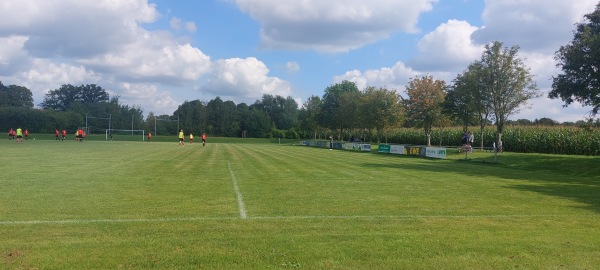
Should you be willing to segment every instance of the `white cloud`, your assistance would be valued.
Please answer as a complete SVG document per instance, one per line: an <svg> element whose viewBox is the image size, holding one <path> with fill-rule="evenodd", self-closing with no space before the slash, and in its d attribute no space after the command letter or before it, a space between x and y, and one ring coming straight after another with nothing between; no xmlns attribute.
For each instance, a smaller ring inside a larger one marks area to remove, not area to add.
<svg viewBox="0 0 600 270"><path fill-rule="evenodd" d="M186 22L184 25L180 18L173 17L169 22L170 27L173 29L178 31L185 27L185 31L186 29L189 33L193 33L196 32L197 28L195 23L193 22Z"/></svg>
<svg viewBox="0 0 600 270"><path fill-rule="evenodd" d="M141 33L137 37L136 41L127 45L121 50L106 54L93 58L78 61L99 70L109 72L115 76L124 80L137 81L146 81L161 82L171 84L178 84L183 80L192 81L197 79L209 71L211 63L210 58L199 50L199 49L188 44L183 44L177 43L169 34L158 32L148 32L140 29Z"/></svg>
<svg viewBox="0 0 600 270"><path fill-rule="evenodd" d="M138 104L136 105L145 104L144 108L146 112L153 112L157 115L167 114L171 114L174 108L178 106L180 102L177 102L173 99L168 91L159 91L156 85L148 84L137 84L123 83L118 87L121 89L120 94L122 102L126 104Z"/></svg>
<svg viewBox="0 0 600 270"><path fill-rule="evenodd" d="M401 62L397 62L393 67L386 67L375 70L367 70L363 72L356 70L349 71L342 75L336 76L333 78L334 83L338 83L344 80L350 81L355 83L360 90L364 89L369 86L378 87L385 87L389 89L394 89L400 92L404 91L404 85L408 82L410 78L420 75L421 73L412 69Z"/></svg>
<svg viewBox="0 0 600 270"><path fill-rule="evenodd" d="M22 85L28 87L34 95L34 103L39 104L43 99L44 94L65 84L77 85L81 84L96 83L114 95L123 96L123 101L141 105L145 108L168 113L164 108L169 107L171 111L175 109L176 105L170 95L165 91L152 90L152 85L166 85L165 89L181 89L182 85L189 84L196 81L210 70L211 63L210 58L197 48L166 31L150 31L143 28L143 24L155 22L160 16L154 5L144 0L101 0L97 1L79 0L57 0L53 1L37 0L20 1L16 0L0 1L0 79L5 83ZM194 22L182 23L180 19L174 17L170 22L171 27L192 32L196 31ZM139 100L134 99L135 95L130 95L136 88L140 91L148 91L147 95L157 95L154 99L141 95Z"/></svg>
<svg viewBox="0 0 600 270"><path fill-rule="evenodd" d="M409 62L412 67L420 70L439 71L458 71L464 69L472 62L480 58L483 51L483 46L474 44L471 39L471 34L479 28L471 25L464 21L450 20L438 26L434 31L427 34L419 41L418 45L419 53L414 59Z"/></svg>
<svg viewBox="0 0 600 270"><path fill-rule="evenodd" d="M27 57L27 53L23 49L23 47L28 38L25 36L9 36L7 37L0 37L0 76L9 76L14 74L22 70L27 68L31 63L30 59Z"/></svg>
<svg viewBox="0 0 600 270"><path fill-rule="evenodd" d="M508 46L519 45L525 50L549 53L554 53L561 45L565 45L572 36L572 32L575 28L574 24L581 21L584 14L592 12L598 0L580 0L576 1L554 0L487 0L483 16L485 27L476 31L473 36L475 41L482 44L497 40L503 42Z"/></svg>
<svg viewBox="0 0 600 270"><path fill-rule="evenodd" d="M298 63L296 62L287 62L286 65L286 69L288 73L295 73L299 71L300 69L300 67Z"/></svg>
<svg viewBox="0 0 600 270"><path fill-rule="evenodd" d="M74 85L98 83L101 79L100 75L93 72L80 65L72 65L64 63L55 63L46 59L32 59L31 68L13 74L9 77L0 77L0 80L8 84L14 84L24 86L31 90L35 101L41 103L45 94L50 90L58 89L62 84L70 84Z"/></svg>
<svg viewBox="0 0 600 270"><path fill-rule="evenodd" d="M369 1L357 0L330 0L326 1L318 0L289 1L269 0L234 0L240 9L258 21L262 24L261 37L262 46L269 48L295 50L305 50L310 49L322 52L346 52L386 38L397 32L417 32L416 25L420 14L432 10L432 4L438 0L373 0Z"/></svg>
<svg viewBox="0 0 600 270"><path fill-rule="evenodd" d="M206 85L201 88L201 90L217 96L234 98L240 96L247 100L233 100L238 102L249 101L253 101L259 98L264 94L287 96L291 95L291 88L288 82L275 77L268 76L269 70L264 63L253 57L243 59L239 58L222 59L218 60L214 63L213 70L208 79Z"/></svg>
<svg viewBox="0 0 600 270"><path fill-rule="evenodd" d="M545 96L530 100L529 105L522 108L519 114L511 117L512 120L523 119L535 120L546 117L560 122L575 122L579 120L583 120L588 116L591 109L590 107L582 107L579 103L575 102L567 107L563 107L564 102L554 99L550 99Z"/></svg>
<svg viewBox="0 0 600 270"><path fill-rule="evenodd" d="M87 57L105 53L131 41L138 24L152 22L159 16L154 6L143 0L111 1L107 0L97 1L64 0L60 1L31 0L26 1L11 0L2 2L0 10L0 36L20 35L30 37L25 44L25 49L33 56L46 58L59 56L64 57Z"/></svg>

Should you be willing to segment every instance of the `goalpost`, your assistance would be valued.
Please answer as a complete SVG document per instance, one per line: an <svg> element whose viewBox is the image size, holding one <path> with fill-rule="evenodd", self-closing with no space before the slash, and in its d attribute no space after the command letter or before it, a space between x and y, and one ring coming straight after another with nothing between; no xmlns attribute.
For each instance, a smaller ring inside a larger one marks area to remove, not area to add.
<svg viewBox="0 0 600 270"><path fill-rule="evenodd" d="M105 134L105 138L108 142L108 140L113 140L117 139L116 136L128 138L132 138L134 139L132 140L137 140L140 138L137 136L141 136L141 140L144 141L146 140L145 135L145 130L132 130L112 129L106 129Z"/></svg>

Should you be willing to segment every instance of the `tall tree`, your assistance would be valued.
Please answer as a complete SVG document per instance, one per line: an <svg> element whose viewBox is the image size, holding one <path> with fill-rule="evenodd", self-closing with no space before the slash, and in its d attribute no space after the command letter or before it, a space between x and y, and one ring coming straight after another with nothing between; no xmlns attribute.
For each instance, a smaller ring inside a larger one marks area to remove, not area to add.
<svg viewBox="0 0 600 270"><path fill-rule="evenodd" d="M343 92L339 97L339 102L338 113L334 114L334 122L336 122L341 131L348 131L355 130L361 127L361 112L362 92ZM342 136L340 137L341 141L345 139L342 132Z"/></svg>
<svg viewBox="0 0 600 270"><path fill-rule="evenodd" d="M592 106L591 115L593 116L599 113L600 107L600 3L598 3L595 10L591 13L584 15L584 20L580 23L576 24L576 28L573 39L569 44L562 46L555 54L555 59L558 67L562 69L563 73L553 78L552 90L549 92L548 97L553 99L560 98L567 106L576 101L586 106Z"/></svg>
<svg viewBox="0 0 600 270"><path fill-rule="evenodd" d="M321 127L319 124L319 118L322 113L321 112L323 104L321 98L317 96L310 96L304 103L302 107L299 112L300 128L313 135L312 136L313 139L317 139L317 133Z"/></svg>
<svg viewBox="0 0 600 270"><path fill-rule="evenodd" d="M269 116L273 121L276 128L279 129L286 130L291 128L295 125L298 118L298 104L294 99L290 97L284 98L280 96L275 96L267 94L264 94L261 100L257 100L254 105L257 108L264 110Z"/></svg>
<svg viewBox="0 0 600 270"><path fill-rule="evenodd" d="M400 95L394 90L390 90L383 88L367 87L363 96L361 114L361 121L364 127L370 130L375 128L377 135L377 143L381 142L381 136L386 128L391 127L400 126L404 119L404 109Z"/></svg>
<svg viewBox="0 0 600 270"><path fill-rule="evenodd" d="M209 120L208 133L216 135L223 136L225 132L225 124L224 103L221 98L217 96L217 97L209 101L207 105L209 116Z"/></svg>
<svg viewBox="0 0 600 270"><path fill-rule="evenodd" d="M240 127L238 113L236 104L232 101L225 101L223 104L224 131L224 135L230 137L235 137L240 131Z"/></svg>
<svg viewBox="0 0 600 270"><path fill-rule="evenodd" d="M33 101L32 92L27 88L22 86L14 85L4 86L0 81L0 107L22 107L33 108Z"/></svg>
<svg viewBox="0 0 600 270"><path fill-rule="evenodd" d="M406 100L408 118L412 123L418 127L422 127L427 137L427 144L431 146L431 135L433 126L442 118L442 113L446 84L443 80L434 80L432 76L424 76L420 78L412 78L406 87L406 93L408 96L408 100Z"/></svg>
<svg viewBox="0 0 600 270"><path fill-rule="evenodd" d="M195 100L191 101L186 101L180 105L176 111L173 114L180 117L180 125L187 133L191 133L200 134L206 130L208 119L207 111L207 107L204 103L199 100Z"/></svg>
<svg viewBox="0 0 600 270"><path fill-rule="evenodd" d="M247 133L248 137L263 138L268 137L272 128L273 128L272 121L265 111L254 107L250 105L247 126Z"/></svg>
<svg viewBox="0 0 600 270"><path fill-rule="evenodd" d="M517 56L520 47L503 48L503 43L497 41L485 46L485 50L480 61L481 65L481 86L485 92L489 94L489 105L492 111L497 131L497 142L500 144L502 137L503 128L510 115L518 113L521 106L526 105L528 100L538 96L537 87L529 70L525 65L522 59Z"/></svg>
<svg viewBox="0 0 600 270"><path fill-rule="evenodd" d="M343 127L341 122L338 120L343 118L345 113L340 106L340 98L343 93L356 93L360 92L355 83L345 80L340 83L337 83L326 88L324 92L323 99L323 114L321 118L322 125L329 128L333 130L339 130L341 136Z"/></svg>
<svg viewBox="0 0 600 270"><path fill-rule="evenodd" d="M81 102L85 104L92 104L101 102L105 102L109 100L109 94L101 87L97 85L93 84L86 85L82 85L76 88L78 93L77 94L76 99Z"/></svg>
<svg viewBox="0 0 600 270"><path fill-rule="evenodd" d="M483 80L485 77L483 73L482 64L479 60L469 65L466 71L458 75L454 81L454 85L448 90L444 104L444 112L460 120L464 131L467 132L467 127L475 123L479 125L480 148L484 146L484 130L488 123L491 112L490 99L490 94L483 85Z"/></svg>
<svg viewBox="0 0 600 270"><path fill-rule="evenodd" d="M86 107L92 105L102 102L109 102L109 95L106 90L94 84L88 85L75 86L68 84L66 84L57 89L49 91L45 96L43 103L39 104L45 109L50 109L58 111L65 111L69 110L78 103L82 104Z"/></svg>

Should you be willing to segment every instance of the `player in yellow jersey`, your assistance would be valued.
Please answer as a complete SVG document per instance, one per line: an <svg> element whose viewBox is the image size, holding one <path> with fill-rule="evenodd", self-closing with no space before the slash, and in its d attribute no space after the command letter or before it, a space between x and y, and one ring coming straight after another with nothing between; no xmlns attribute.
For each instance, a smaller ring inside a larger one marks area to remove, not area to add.
<svg viewBox="0 0 600 270"><path fill-rule="evenodd" d="M182 128L179 133L179 146L182 147L184 146L184 133Z"/></svg>
<svg viewBox="0 0 600 270"><path fill-rule="evenodd" d="M16 141L18 144L19 142L23 143L23 133L21 128L19 126L16 131L17 140Z"/></svg>

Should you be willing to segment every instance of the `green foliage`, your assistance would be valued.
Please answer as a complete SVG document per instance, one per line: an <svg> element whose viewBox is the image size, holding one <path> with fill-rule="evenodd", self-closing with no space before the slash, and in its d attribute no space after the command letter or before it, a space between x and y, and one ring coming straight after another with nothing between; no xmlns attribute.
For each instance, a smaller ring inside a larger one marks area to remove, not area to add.
<svg viewBox="0 0 600 270"><path fill-rule="evenodd" d="M264 94L261 100L257 100L252 106L258 109L264 110L267 114L272 120L276 128L286 130L291 128L295 126L298 119L298 115L299 111L297 102L293 98L289 96L286 98L279 96L275 96L267 94Z"/></svg>
<svg viewBox="0 0 600 270"><path fill-rule="evenodd" d="M490 100L489 95L481 86L482 76L482 67L481 63L476 62L469 65L468 69L457 76L452 85L447 90L446 96L443 105L444 109L444 113L457 121L465 128L476 124L484 128L487 123L491 109L489 104Z"/></svg>
<svg viewBox="0 0 600 270"><path fill-rule="evenodd" d="M81 125L83 118L78 113L72 112L64 112L46 111L23 107L0 107L0 130L7 131L11 128L15 129L20 127L34 133L53 133L57 129L62 130L60 129L74 130Z"/></svg>
<svg viewBox="0 0 600 270"><path fill-rule="evenodd" d="M594 11L584 16L584 21L577 24L573 40L567 45L561 47L555 54L555 59L564 73L553 78L552 90L548 94L549 98L559 98L568 105L576 101L586 106L592 106L592 115L596 115L600 109L600 73L597 71L600 66L600 3L598 3Z"/></svg>
<svg viewBox="0 0 600 270"><path fill-rule="evenodd" d="M42 108L60 111L65 111L72 110L79 103L84 105L84 107L95 104L109 101L109 94L102 87L92 84L77 86L67 84L62 86L58 89L52 90L47 93L42 104L40 104Z"/></svg>
<svg viewBox="0 0 600 270"><path fill-rule="evenodd" d="M337 83L326 88L323 95L322 101L323 103L321 121L321 125L329 128L333 130L344 128L344 119L349 117L346 107L342 107L341 99L344 94L359 93L359 90L354 82L344 80L340 83Z"/></svg>
<svg viewBox="0 0 600 270"><path fill-rule="evenodd" d="M503 43L496 41L485 46L485 50L479 62L481 66L480 77L480 84L482 91L489 94L488 104L493 115L498 135L502 135L504 126L510 115L517 113L522 105L525 105L528 100L538 96L537 87L529 70L524 63L522 59L518 57L519 47L503 48Z"/></svg>
<svg viewBox="0 0 600 270"><path fill-rule="evenodd" d="M408 96L408 101L406 99L407 113L410 123L417 127L422 127L425 133L427 140L427 146L431 143L430 139L433 126L445 117L442 113L445 94L443 90L447 87L443 80L434 80L432 76L424 76L419 78L413 78L406 87L406 93Z"/></svg>
<svg viewBox="0 0 600 270"><path fill-rule="evenodd" d="M33 99L32 92L28 88L21 86L14 85L4 86L0 81L0 107L20 107L33 108Z"/></svg>

